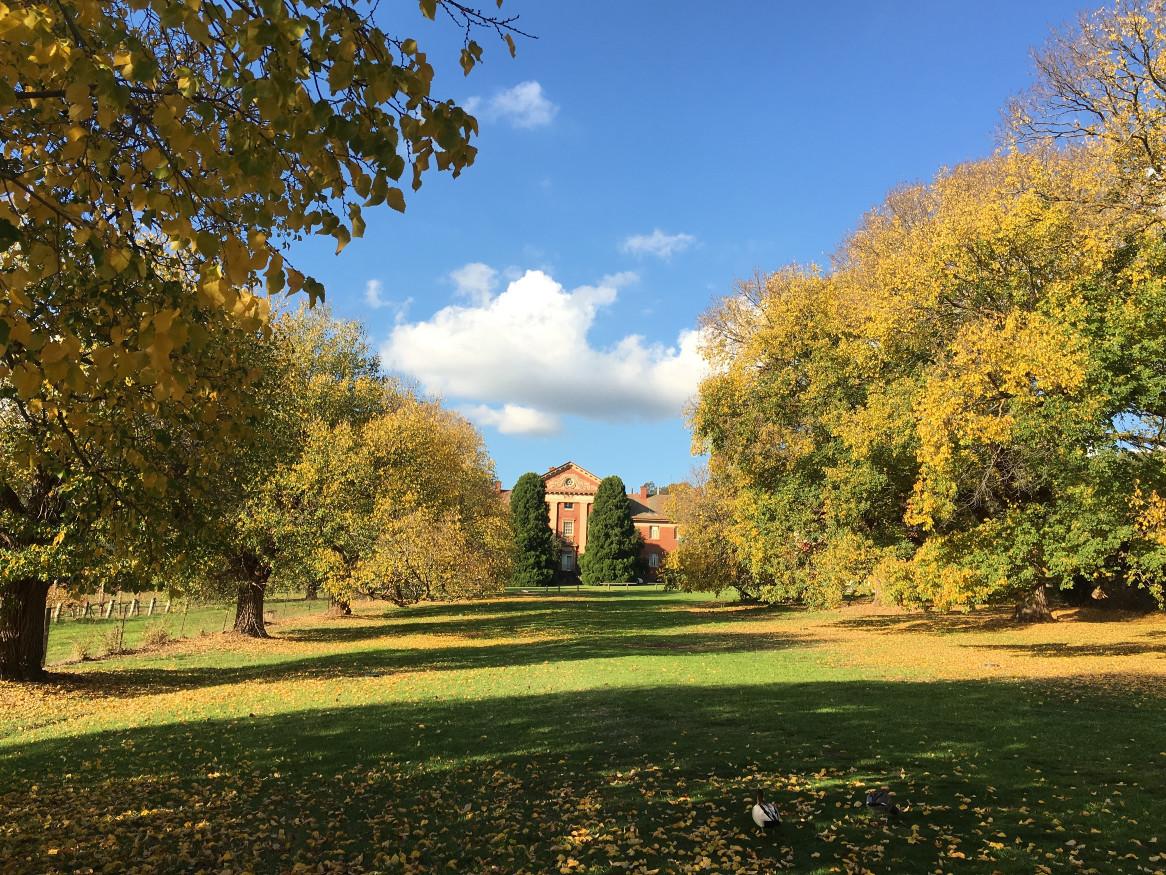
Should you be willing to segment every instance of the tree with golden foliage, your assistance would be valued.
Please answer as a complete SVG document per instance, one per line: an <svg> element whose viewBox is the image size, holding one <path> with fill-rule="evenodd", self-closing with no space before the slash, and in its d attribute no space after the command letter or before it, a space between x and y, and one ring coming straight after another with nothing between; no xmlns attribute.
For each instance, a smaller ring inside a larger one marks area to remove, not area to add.
<svg viewBox="0 0 1166 875"><path fill-rule="evenodd" d="M359 425L344 423L316 430L294 475L306 500L316 503L323 527L316 558L327 590L343 604L355 597L383 598L401 606L424 600L474 597L500 591L510 576L513 548L508 508L496 490L493 465L479 433L468 421L433 402L398 392L385 411Z"/></svg>
<svg viewBox="0 0 1166 875"><path fill-rule="evenodd" d="M1163 560L1158 511L1166 478L1162 452L1166 426L1166 252L1160 239L1161 199L1155 157L1164 131L1157 93L1148 86L1129 102L1092 106L1092 120L1070 128L1078 141L1059 145L1044 138L1060 136L1066 104L1124 89L1160 67L1162 4L1145 2L1087 19L1077 37L1060 39L1042 58L1043 82L1019 105L1017 145L992 158L942 172L932 183L895 192L863 221L828 272L792 267L747 285L715 308L706 319L713 374L704 383L693 419L698 448L707 449L733 491L734 525L745 533L751 573L772 580L770 595L830 604L849 588L871 588L885 599L947 608L1014 599L1023 618L1048 618L1047 589L1161 592ZM1119 60L1129 50L1143 63Z"/></svg>
<svg viewBox="0 0 1166 875"><path fill-rule="evenodd" d="M39 329L42 309L60 306L42 281L68 268L62 241L85 248L93 262L89 295L103 300L115 286L143 278L176 256L193 279L181 304L168 312L172 331L187 330L195 307L231 310L249 306L248 289L306 291L313 300L323 295L322 286L287 262L287 243L314 234L332 236L339 250L364 230L363 209L383 204L404 211L403 176L415 191L432 169L457 175L474 162L477 121L453 101L434 94L435 68L415 38L383 31L379 3L332 0L276 0L255 6L236 0L178 3L167 0L35 0L0 5L0 231L0 352L8 351L17 391L29 398L49 366L65 373L56 382L70 386L83 368L69 358L61 359ZM421 0L422 17L450 21L465 34L458 61L467 76L484 55L475 32L493 32L513 55L516 19L485 14L454 0ZM66 333L51 341L70 347L79 339ZM171 379L159 361L158 385Z"/></svg>

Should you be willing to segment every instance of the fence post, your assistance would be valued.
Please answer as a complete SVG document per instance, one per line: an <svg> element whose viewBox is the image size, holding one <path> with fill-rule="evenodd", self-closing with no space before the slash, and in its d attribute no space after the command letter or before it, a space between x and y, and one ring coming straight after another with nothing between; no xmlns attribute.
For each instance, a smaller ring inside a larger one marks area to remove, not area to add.
<svg viewBox="0 0 1166 875"><path fill-rule="evenodd" d="M112 615L114 609L115 601L111 599L107 604L107 606L104 612L104 619L110 619Z"/></svg>
<svg viewBox="0 0 1166 875"><path fill-rule="evenodd" d="M41 658L41 669L45 666L47 660L48 640L50 632L50 610L46 607L44 623L43 648Z"/></svg>
<svg viewBox="0 0 1166 875"><path fill-rule="evenodd" d="M152 616L155 608L156 602L156 597L151 597L148 607L147 613L147 617Z"/></svg>
<svg viewBox="0 0 1166 875"><path fill-rule="evenodd" d="M58 602L52 609L52 623L59 623L62 603Z"/></svg>
<svg viewBox="0 0 1166 875"><path fill-rule="evenodd" d="M171 608L172 602L168 597L165 607L164 612L167 616L171 612Z"/></svg>

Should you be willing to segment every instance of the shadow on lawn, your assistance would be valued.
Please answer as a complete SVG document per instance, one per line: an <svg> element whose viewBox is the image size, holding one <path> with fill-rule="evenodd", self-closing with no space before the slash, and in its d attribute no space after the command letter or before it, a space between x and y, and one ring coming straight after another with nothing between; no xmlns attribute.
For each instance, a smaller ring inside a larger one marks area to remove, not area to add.
<svg viewBox="0 0 1166 875"><path fill-rule="evenodd" d="M422 605L387 611L377 615L355 617L351 625L339 624L291 630L286 637L292 640L331 642L346 642L386 638L398 634L445 633L487 638L510 637L531 633L554 634L558 633L615 635L648 633L660 630L712 623L732 623L774 616L784 609L765 605L713 607L696 603L689 606L667 597L625 597L585 593L571 598L524 598L512 600Z"/></svg>
<svg viewBox="0 0 1166 875"><path fill-rule="evenodd" d="M289 630L287 640L328 644L370 643L370 647L228 667L199 665L179 668L128 667L53 675L52 681L65 687L79 687L95 695L119 697L148 692L163 692L252 681L277 682L293 679L376 677L408 672L448 671L512 667L595 659L682 654L765 652L814 644L815 639L795 633L732 631L732 623L760 615L756 610L677 611L675 600L637 599L633 604L573 602L567 611L561 602L485 603L430 605L385 614L394 623L375 618L369 623L337 621L332 625ZM483 643L440 647L393 647L396 635L457 634ZM521 640L522 635L555 636L549 638ZM715 632L699 629L717 623Z"/></svg>
<svg viewBox="0 0 1166 875"><path fill-rule="evenodd" d="M1037 657L1070 657L1092 656L1097 657L1120 656L1135 656L1157 654L1166 656L1166 643L1154 643L1147 641L1130 641L1099 644L1072 644L1063 642L982 644L962 645L971 649L1015 652Z"/></svg>
<svg viewBox="0 0 1166 875"><path fill-rule="evenodd" d="M1013 619L1011 614L1001 610L994 610L971 613L918 613L888 614L840 619L831 624L841 628L886 633L913 632L935 633L986 632L1024 628Z"/></svg>
<svg viewBox="0 0 1166 875"><path fill-rule="evenodd" d="M224 850L260 871L288 870L294 862L332 861L336 871L406 871L372 854L416 854L417 871L557 871L568 856L596 872L618 859L673 873L710 857L712 871L771 872L790 854L798 871L862 866L877 872L932 871L940 853L949 872L1032 872L1036 864L1113 871L1110 849L1126 854L1162 810L1165 770L1159 760L1161 709L1135 708L1129 699L1090 694L1075 702L1048 698L1043 687L986 682L853 681L718 687L660 686L309 710L228 720L197 720L33 742L0 755L1 859L27 871L70 871L122 859L160 868L220 868ZM889 827L852 806L865 786L891 785L914 809L901 824ZM748 823L749 794L763 784L790 818L776 838L759 839ZM1054 742L1072 733L1071 749Z"/></svg>

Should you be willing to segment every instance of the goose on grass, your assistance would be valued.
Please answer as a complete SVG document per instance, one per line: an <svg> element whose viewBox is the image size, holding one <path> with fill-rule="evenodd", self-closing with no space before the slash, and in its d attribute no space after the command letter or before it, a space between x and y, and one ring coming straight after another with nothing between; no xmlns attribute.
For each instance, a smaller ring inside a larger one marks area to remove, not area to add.
<svg viewBox="0 0 1166 875"><path fill-rule="evenodd" d="M751 810L751 816L756 825L764 829L773 829L781 823L781 815L775 803L765 801L762 790L758 789L755 793L755 803Z"/></svg>
<svg viewBox="0 0 1166 875"><path fill-rule="evenodd" d="M865 803L867 807L873 811L881 812L888 819L901 815L905 810L895 803L894 794L885 788L867 791Z"/></svg>

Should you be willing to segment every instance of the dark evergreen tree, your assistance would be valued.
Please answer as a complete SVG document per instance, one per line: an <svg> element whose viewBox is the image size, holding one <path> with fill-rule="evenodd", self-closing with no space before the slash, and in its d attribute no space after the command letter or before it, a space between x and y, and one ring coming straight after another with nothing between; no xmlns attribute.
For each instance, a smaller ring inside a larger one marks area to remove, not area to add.
<svg viewBox="0 0 1166 875"><path fill-rule="evenodd" d="M553 534L550 525L544 480L537 473L529 472L519 478L510 496L511 519L515 542L515 557L512 581L516 586L545 586L552 582L555 570Z"/></svg>
<svg viewBox="0 0 1166 875"><path fill-rule="evenodd" d="M630 505L623 482L618 476L603 478L598 488L593 509L588 522L588 535L586 549L580 559L581 579L586 583L623 582L635 580L639 572L642 541L632 522Z"/></svg>

